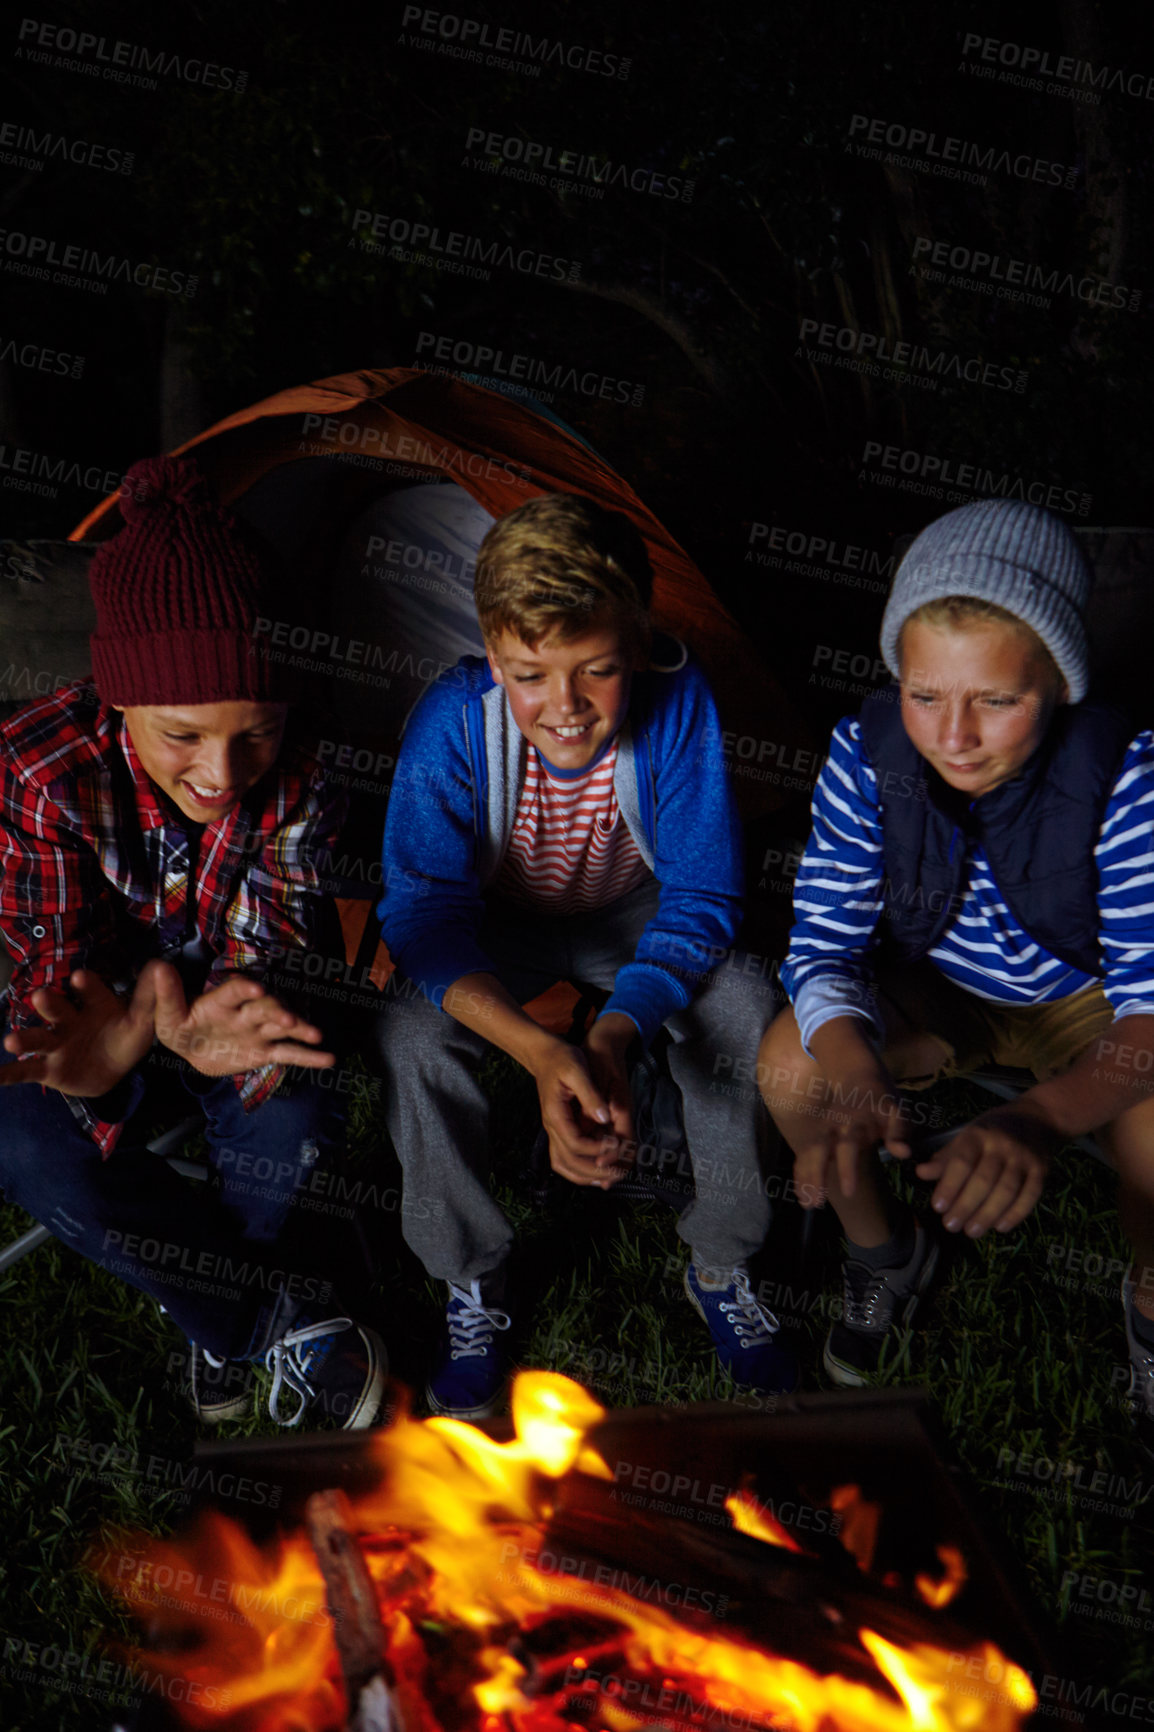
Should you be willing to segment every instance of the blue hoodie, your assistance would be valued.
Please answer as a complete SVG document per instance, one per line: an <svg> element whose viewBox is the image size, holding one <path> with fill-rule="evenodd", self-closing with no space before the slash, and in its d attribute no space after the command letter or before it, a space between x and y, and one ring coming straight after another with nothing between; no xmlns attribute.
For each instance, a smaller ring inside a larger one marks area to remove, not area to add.
<svg viewBox="0 0 1154 1732"><path fill-rule="evenodd" d="M484 659L466 655L427 690L410 718L395 776L383 841L383 896L377 908L391 957L436 1005L446 989L465 974L499 971L476 940L485 891L500 867L510 837L525 773L528 748ZM605 1012L620 1011L633 1019L646 1045L668 1017L688 1004L709 970L727 953L740 922L743 892L740 826L723 759L721 726L706 678L681 645L659 638L656 647L674 649L675 667L649 667L633 676L629 713L622 728L614 784L623 820L660 886L659 909L644 929L633 960L621 967Z"/></svg>

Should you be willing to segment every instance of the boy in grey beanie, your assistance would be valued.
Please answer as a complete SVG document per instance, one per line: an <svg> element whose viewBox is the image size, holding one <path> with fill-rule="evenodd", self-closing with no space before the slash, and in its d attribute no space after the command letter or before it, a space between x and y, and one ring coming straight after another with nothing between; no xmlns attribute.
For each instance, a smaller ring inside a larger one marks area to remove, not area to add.
<svg viewBox="0 0 1154 1732"><path fill-rule="evenodd" d="M1154 733L1133 731L1109 706L1086 700L1089 575L1070 530L1047 512L1021 502L988 499L947 514L918 535L897 572L882 624L881 650L897 682L838 725L814 795L813 832L796 879L794 928L782 977L793 1005L773 1022L760 1048L758 1077L768 1109L795 1155L797 1190L806 1207L830 1201L847 1237L844 1315L828 1335L823 1362L837 1383L865 1383L931 1283L942 1229L974 1236L1012 1230L1039 1200L1049 1163L1070 1140L1093 1130L1120 1175L1120 1216L1135 1257L1122 1289L1131 1359L1131 1401L1147 1448L1154 1439L1154 998ZM926 1103L898 1094L991 1063L1028 1067L1037 1083L1016 1101L981 1114L915 1171L934 1184L931 1214L915 1216L880 1183L877 1146L908 1159Z"/></svg>

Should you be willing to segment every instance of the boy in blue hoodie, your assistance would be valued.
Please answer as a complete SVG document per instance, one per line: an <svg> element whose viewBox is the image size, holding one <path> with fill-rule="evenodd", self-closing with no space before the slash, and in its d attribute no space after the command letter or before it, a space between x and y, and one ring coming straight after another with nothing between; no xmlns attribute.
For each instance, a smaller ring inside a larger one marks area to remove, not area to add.
<svg viewBox="0 0 1154 1732"><path fill-rule="evenodd" d="M758 1073L768 1108L793 1151L802 1202L831 1202L847 1239L844 1313L826 1339L825 1368L839 1384L866 1382L896 1326L910 1319L938 1260L937 1224L974 1238L1015 1228L1039 1200L1049 1164L1070 1140L1091 1131L1119 1174L1119 1209L1135 1259L1123 1284L1134 1409L1144 1441L1154 1440L1154 939L1154 735L1086 696L1088 657L1083 621L1091 580L1071 532L1056 518L1026 503L990 499L954 511L923 529L897 572L882 624L882 652L898 683L838 725L814 796L814 829L797 877L794 930L782 976L793 1003L765 1035ZM899 1207L881 1183L875 1148L910 1157L912 1111L898 1092L991 1062L1030 1068L1037 1083L1013 1103L980 1114L916 1172L935 1184L928 1218Z"/></svg>
<svg viewBox="0 0 1154 1732"><path fill-rule="evenodd" d="M511 1054L535 1078L553 1169L573 1183L606 1188L627 1169L635 1143L625 1056L665 1026L671 1031L670 1071L681 1093L697 1194L677 1228L692 1249L686 1293L710 1327L720 1360L740 1384L764 1391L793 1387L795 1366L749 1286L747 1260L762 1244L769 1217L758 1152L758 1103L711 1091L720 1055L752 1051L773 1011L768 984L746 972L732 946L743 908L740 836L713 699L704 678L679 642L652 640L648 617L651 574L642 542L626 520L576 496L534 499L494 524L477 556L476 600L487 658L465 657L430 687L408 723L384 837L382 928L401 980L379 1022L391 1135L405 1171L404 1235L431 1275L448 1283L445 1353L426 1390L433 1410L472 1420L494 1410L505 1375L502 1335L511 1324L505 1269L513 1234L488 1185L488 1105L476 1072L491 1045ZM611 996L579 1048L542 1029L521 1007L561 977L610 990Z"/></svg>

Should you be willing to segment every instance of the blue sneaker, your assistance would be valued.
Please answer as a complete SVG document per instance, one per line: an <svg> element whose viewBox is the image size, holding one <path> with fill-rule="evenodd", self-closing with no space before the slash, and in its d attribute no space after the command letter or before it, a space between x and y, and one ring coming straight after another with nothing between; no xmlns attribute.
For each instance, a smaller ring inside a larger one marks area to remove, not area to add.
<svg viewBox="0 0 1154 1732"><path fill-rule="evenodd" d="M761 1393L786 1394L798 1387L798 1367L793 1355L779 1340L779 1321L755 1299L744 1264L722 1271L710 1271L710 1283L702 1284L697 1267L691 1262L686 1270L684 1284L687 1297L710 1330L720 1364L740 1386ZM725 1285L713 1284L724 1279Z"/></svg>
<svg viewBox="0 0 1154 1732"><path fill-rule="evenodd" d="M275 1422L290 1429L299 1426L309 1410L343 1429L365 1429L373 1423L381 1404L387 1370L387 1356L382 1340L373 1330L344 1316L311 1322L302 1317L267 1348L263 1359L273 1378L269 1401L269 1414ZM286 1388L298 1399L288 1413L281 1412L281 1397Z"/></svg>
<svg viewBox="0 0 1154 1732"><path fill-rule="evenodd" d="M467 1289L448 1282L450 1296L446 1311L447 1346L444 1355L426 1385L426 1398L432 1413L468 1421L489 1418L499 1406L506 1377L508 1355L506 1345L496 1339L495 1333L510 1330L511 1319L507 1312L485 1303L481 1280L474 1280ZM498 1283L492 1276L484 1278L491 1300Z"/></svg>

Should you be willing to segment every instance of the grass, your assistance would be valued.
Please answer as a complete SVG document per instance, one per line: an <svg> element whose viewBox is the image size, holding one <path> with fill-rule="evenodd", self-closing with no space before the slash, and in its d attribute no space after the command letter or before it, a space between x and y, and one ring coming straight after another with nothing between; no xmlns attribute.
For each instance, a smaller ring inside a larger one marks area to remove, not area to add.
<svg viewBox="0 0 1154 1732"><path fill-rule="evenodd" d="M1154 1684L1150 1632L1092 1614L1117 1612L1117 1602L1062 1591L1070 1570L1092 1583L1144 1586L1143 1561L1154 1553L1153 1471L1138 1450L1119 1398L1126 1350L1114 1278L1084 1271L1086 1258L1123 1259L1108 1170L1071 1151L1028 1221L1013 1236L957 1245L925 1323L884 1374L885 1381L927 1383L953 1447L978 1490L986 1521L1023 1563L1040 1606L1061 1626L1060 1650L1070 1678L1142 1692ZM0 1279L6 1310L0 1497L0 1602L5 1607L0 1684L5 1732L31 1732L111 1725L131 1696L120 1673L96 1670L102 1642L131 1626L81 1561L119 1526L167 1532L188 1508L164 1465L185 1460L197 1433L179 1392L182 1341L155 1305L53 1241ZM486 1073L494 1106L498 1193L518 1228L518 1261L530 1326L519 1342L519 1359L576 1375L607 1405L713 1399L733 1394L680 1287L685 1254L669 1210L560 1186L542 1211L518 1177L536 1128L533 1088L512 1063L497 1056ZM821 1220L804 1269L797 1267L799 1213L782 1207L759 1273L782 1291L810 1387L824 1385L820 1349L837 1289L837 1243ZM401 1242L395 1213L377 1220L382 1277L373 1295L397 1373L418 1386L436 1336L439 1296ZM363 1175L395 1162L368 1102L351 1095L350 1160ZM965 1084L939 1088L934 1101L958 1123L982 1103ZM0 1207L0 1239L5 1243L28 1225L20 1211ZM222 1436L276 1430L265 1417L220 1429ZM1023 1461L1053 1465L1052 1478L1039 1478ZM1154 1624L1154 1591L1137 1618Z"/></svg>

